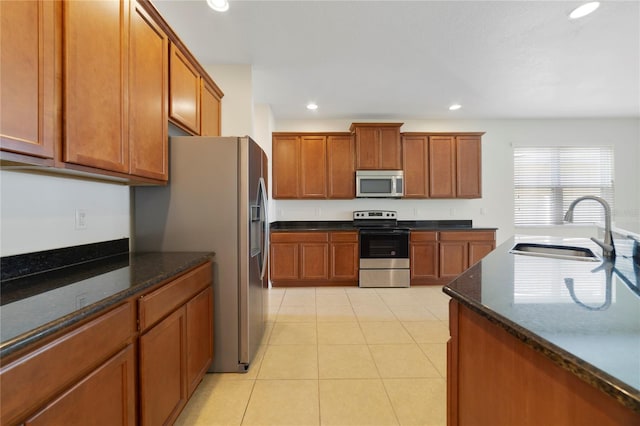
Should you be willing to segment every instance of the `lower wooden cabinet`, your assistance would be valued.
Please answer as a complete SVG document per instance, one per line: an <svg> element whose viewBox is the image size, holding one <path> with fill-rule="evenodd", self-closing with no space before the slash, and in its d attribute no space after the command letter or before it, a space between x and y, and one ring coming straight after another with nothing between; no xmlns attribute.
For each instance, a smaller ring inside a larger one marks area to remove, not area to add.
<svg viewBox="0 0 640 426"><path fill-rule="evenodd" d="M140 323L144 333L140 338L139 360L140 418L142 425L160 425L173 423L206 372L212 360L213 348L213 323L211 275L211 263L206 263L139 299ZM155 318L165 318L156 323Z"/></svg>
<svg viewBox="0 0 640 426"><path fill-rule="evenodd" d="M171 423L175 420L186 403L187 399L186 364L186 309L182 307L155 326L148 332L140 337L140 416L142 425L159 425Z"/></svg>
<svg viewBox="0 0 640 426"><path fill-rule="evenodd" d="M191 396L202 379L213 359L213 323L212 319L213 291L211 287L208 287L186 304L186 328L187 360L187 386L188 396Z"/></svg>
<svg viewBox="0 0 640 426"><path fill-rule="evenodd" d="M88 424L109 426L114 425L128 425L132 426L136 425L135 353L133 345L128 345L126 348L107 361L61 396L24 422L25 426L72 425L84 425Z"/></svg>
<svg viewBox="0 0 640 426"><path fill-rule="evenodd" d="M272 232L270 253L271 257L271 279L274 286L289 286L348 285L357 285L358 273L358 233L354 231L342 231L338 232Z"/></svg>
<svg viewBox="0 0 640 426"><path fill-rule="evenodd" d="M411 280L412 284L425 283L439 279L438 270L438 264L439 256L437 240L438 236L436 231L411 231L410 236L410 258Z"/></svg>
<svg viewBox="0 0 640 426"><path fill-rule="evenodd" d="M495 231L443 231L439 233L440 278L455 278L495 248Z"/></svg>
<svg viewBox="0 0 640 426"><path fill-rule="evenodd" d="M24 425L161 425L173 423L208 369L213 357L213 303L211 262L207 262L161 284L137 299L139 313L136 317L136 295L102 314L38 347L2 361L0 369L0 381L2 388L0 395L0 425Z"/></svg>
<svg viewBox="0 0 640 426"><path fill-rule="evenodd" d="M359 264L359 245L358 232L330 232L330 272L329 277L331 281L339 281L352 282L358 280Z"/></svg>
<svg viewBox="0 0 640 426"><path fill-rule="evenodd" d="M435 284L447 281L456 277L481 259L495 248L495 231L466 231L412 231L410 236L411 284Z"/></svg>
<svg viewBox="0 0 640 426"><path fill-rule="evenodd" d="M2 386L0 424L9 425L21 423L31 416L32 420L39 418L44 419L59 419L63 416L68 416L69 422L47 424L82 424L86 419L76 418L74 412L65 412L63 408L69 406L69 401L87 402L85 388L95 389L95 379L90 377L101 369L100 377L119 389L125 392L130 381L135 381L135 364L127 363L128 368L121 369L105 367L104 361L120 352L133 341L135 329L135 321L133 303L128 302L114 308L81 326L60 336L52 341L27 353L14 361L4 362L0 370L0 382ZM131 416L135 416L135 404L129 405L130 400L106 401L106 393L94 393L91 403L108 405L124 413L123 422ZM91 408L77 406L77 411Z"/></svg>

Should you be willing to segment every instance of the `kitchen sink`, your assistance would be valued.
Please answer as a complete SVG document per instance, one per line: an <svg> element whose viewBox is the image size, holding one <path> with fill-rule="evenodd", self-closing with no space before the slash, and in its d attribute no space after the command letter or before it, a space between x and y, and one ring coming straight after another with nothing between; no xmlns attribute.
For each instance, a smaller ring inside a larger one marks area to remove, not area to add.
<svg viewBox="0 0 640 426"><path fill-rule="evenodd" d="M525 255L537 256L561 259L589 261L598 261L600 260L590 249L581 247L557 245L533 243L518 243L511 248L510 253Z"/></svg>

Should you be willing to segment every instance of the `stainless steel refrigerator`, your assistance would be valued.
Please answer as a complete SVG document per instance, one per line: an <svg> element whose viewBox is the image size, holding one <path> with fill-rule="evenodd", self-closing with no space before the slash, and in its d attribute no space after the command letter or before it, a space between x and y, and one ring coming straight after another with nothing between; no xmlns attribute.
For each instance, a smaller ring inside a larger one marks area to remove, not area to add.
<svg viewBox="0 0 640 426"><path fill-rule="evenodd" d="M201 137L184 136L170 138L169 184L165 187L137 187L134 191L134 209L135 213L134 244L136 251L215 251L213 268L214 310L214 360L209 372L246 372L258 349L264 332L266 317L265 306L266 290L263 284L267 266L268 242L267 197L264 178L266 174L266 156L257 143L248 137Z"/></svg>

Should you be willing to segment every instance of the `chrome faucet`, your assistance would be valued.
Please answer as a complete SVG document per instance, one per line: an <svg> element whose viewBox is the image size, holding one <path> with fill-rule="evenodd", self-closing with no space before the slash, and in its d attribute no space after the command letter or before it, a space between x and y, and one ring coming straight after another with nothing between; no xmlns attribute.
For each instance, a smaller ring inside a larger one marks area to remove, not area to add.
<svg viewBox="0 0 640 426"><path fill-rule="evenodd" d="M606 259L614 259L616 255L611 230L611 210L609 204L603 198L595 196L587 195L588 196L583 196L576 199L571 203L564 217L565 222L573 222L573 212L575 207L580 201L587 200L593 200L598 202L603 206L605 214L605 230L604 241L601 241L591 236L591 240L600 246L603 250L603 257Z"/></svg>

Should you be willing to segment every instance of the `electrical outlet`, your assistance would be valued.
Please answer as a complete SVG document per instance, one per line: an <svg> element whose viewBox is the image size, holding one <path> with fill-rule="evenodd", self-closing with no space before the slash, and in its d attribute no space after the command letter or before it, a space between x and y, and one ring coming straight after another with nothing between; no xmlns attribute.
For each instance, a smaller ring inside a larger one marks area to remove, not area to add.
<svg viewBox="0 0 640 426"><path fill-rule="evenodd" d="M75 214L75 228L76 230L80 230L87 229L87 211L83 209L76 209Z"/></svg>

